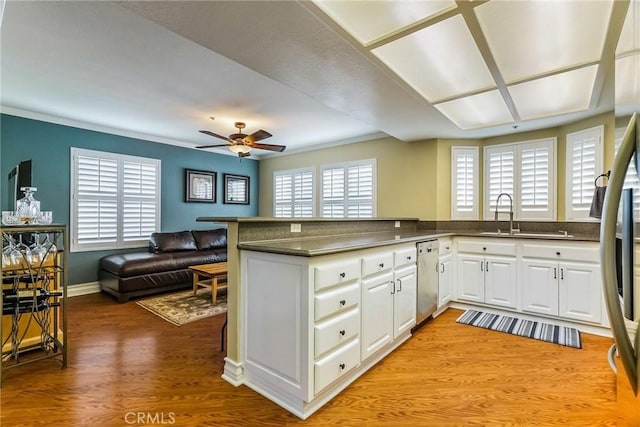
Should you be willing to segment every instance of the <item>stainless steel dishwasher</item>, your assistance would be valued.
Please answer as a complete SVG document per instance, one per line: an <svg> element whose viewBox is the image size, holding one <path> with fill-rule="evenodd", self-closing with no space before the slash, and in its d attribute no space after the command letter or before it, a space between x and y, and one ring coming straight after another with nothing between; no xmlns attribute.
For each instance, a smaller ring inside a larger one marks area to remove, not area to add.
<svg viewBox="0 0 640 427"><path fill-rule="evenodd" d="M433 314L437 308L438 288L438 279L439 245L437 240L431 240L417 243L418 256L417 261L417 306L416 323L419 324Z"/></svg>

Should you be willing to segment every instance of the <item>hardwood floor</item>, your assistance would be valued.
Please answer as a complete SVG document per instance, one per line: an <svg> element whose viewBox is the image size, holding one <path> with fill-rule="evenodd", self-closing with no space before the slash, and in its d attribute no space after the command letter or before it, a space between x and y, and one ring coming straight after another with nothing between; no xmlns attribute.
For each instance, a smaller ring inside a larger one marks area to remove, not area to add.
<svg viewBox="0 0 640 427"><path fill-rule="evenodd" d="M176 327L162 320L131 302L120 305L107 295L96 294L69 299L69 367L61 371L58 361L47 360L5 371L1 393L1 426L117 426L140 425L213 426L349 425L428 426L466 425L570 426L615 425L616 378L608 367L606 355L611 339L583 334L583 350L578 350L454 323L460 311L451 309L421 329L406 343L304 422L243 385L235 388L221 379L224 355L220 350L219 337L224 315Z"/></svg>

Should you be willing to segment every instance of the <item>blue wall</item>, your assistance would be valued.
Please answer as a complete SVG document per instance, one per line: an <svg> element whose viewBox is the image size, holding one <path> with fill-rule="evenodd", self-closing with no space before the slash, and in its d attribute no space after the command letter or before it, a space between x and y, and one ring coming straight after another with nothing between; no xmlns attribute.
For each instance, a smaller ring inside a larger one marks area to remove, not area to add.
<svg viewBox="0 0 640 427"><path fill-rule="evenodd" d="M224 225L199 223L194 220L200 216L257 216L258 210L259 161L244 159L131 138L55 124L3 114L0 118L0 182L1 210L9 209L7 177L11 169L21 161L32 159L32 185L38 188L34 198L40 201L42 210L53 210L54 223L70 224L70 148L74 147L161 159L161 231L216 228ZM217 192L216 203L184 203L184 172L185 168L217 172ZM98 281L98 259L112 252L100 251L70 253L68 264L68 281L69 285ZM250 177L250 205L223 205L222 173L232 173Z"/></svg>

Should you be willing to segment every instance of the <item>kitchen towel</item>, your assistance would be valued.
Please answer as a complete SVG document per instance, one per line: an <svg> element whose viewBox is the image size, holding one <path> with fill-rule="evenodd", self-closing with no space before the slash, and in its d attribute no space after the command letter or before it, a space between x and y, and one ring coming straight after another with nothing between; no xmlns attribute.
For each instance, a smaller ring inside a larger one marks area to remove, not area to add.
<svg viewBox="0 0 640 427"><path fill-rule="evenodd" d="M606 186L596 186L593 196L590 209L589 216L596 218L601 218L602 214L603 207L606 189Z"/></svg>

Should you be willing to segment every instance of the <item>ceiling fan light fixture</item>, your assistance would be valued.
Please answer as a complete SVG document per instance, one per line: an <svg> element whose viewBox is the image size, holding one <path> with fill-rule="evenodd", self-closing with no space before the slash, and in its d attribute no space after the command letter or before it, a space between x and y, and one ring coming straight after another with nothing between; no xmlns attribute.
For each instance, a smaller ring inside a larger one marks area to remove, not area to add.
<svg viewBox="0 0 640 427"><path fill-rule="evenodd" d="M231 151L237 154L244 154L249 153L250 149L252 148L248 146L243 144L234 144L236 145L231 145L227 148Z"/></svg>

